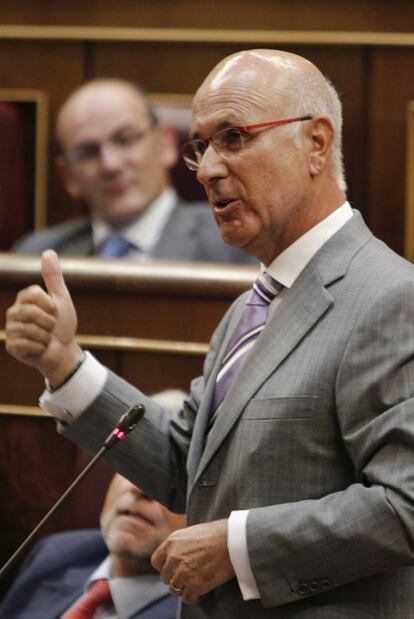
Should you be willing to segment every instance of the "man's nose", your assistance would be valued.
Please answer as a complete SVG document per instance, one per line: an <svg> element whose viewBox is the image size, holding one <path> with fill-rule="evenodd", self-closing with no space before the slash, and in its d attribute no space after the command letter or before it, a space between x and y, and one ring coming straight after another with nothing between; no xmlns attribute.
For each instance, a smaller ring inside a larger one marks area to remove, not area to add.
<svg viewBox="0 0 414 619"><path fill-rule="evenodd" d="M121 152L116 146L110 142L106 142L101 144L100 155L100 159L101 165L104 170L112 170L116 169L120 166L122 158Z"/></svg>
<svg viewBox="0 0 414 619"><path fill-rule="evenodd" d="M199 182L204 185L208 185L217 178L223 178L228 175L228 171L226 162L224 158L218 154L211 142L207 147L201 159L196 175Z"/></svg>

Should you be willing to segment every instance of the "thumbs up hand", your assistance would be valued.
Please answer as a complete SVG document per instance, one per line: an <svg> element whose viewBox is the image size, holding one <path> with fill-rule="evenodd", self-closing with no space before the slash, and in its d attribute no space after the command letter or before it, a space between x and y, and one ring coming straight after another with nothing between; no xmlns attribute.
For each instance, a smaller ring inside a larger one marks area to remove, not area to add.
<svg viewBox="0 0 414 619"><path fill-rule="evenodd" d="M48 250L42 253L42 275L48 292L36 285L26 288L19 292L13 305L6 312L6 349L16 359L39 370L49 381L54 388L60 386L79 364L83 356L82 351L76 342L77 318L76 311L65 283L58 258L54 251Z"/></svg>

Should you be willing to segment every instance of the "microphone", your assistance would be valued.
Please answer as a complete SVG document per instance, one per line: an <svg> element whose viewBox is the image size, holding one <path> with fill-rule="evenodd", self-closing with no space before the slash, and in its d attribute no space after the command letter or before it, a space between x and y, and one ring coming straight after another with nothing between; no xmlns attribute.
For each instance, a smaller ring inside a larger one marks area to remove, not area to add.
<svg viewBox="0 0 414 619"><path fill-rule="evenodd" d="M103 443L100 449L67 489L51 508L9 559L0 570L0 581L14 564L27 547L33 538L57 510L65 500L106 452L125 439L128 433L134 429L145 412L145 408L142 404L138 404L131 407L120 417L115 428L110 433Z"/></svg>

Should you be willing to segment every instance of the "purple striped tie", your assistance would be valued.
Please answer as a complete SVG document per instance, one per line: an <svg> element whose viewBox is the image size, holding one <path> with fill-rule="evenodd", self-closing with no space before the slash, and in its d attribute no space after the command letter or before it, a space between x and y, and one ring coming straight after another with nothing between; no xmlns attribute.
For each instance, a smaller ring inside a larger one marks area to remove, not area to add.
<svg viewBox="0 0 414 619"><path fill-rule="evenodd" d="M220 405L229 389L234 378L246 360L249 352L266 324L270 303L283 287L283 286L264 271L257 277L245 307L244 312L230 341L217 376L211 412L214 413Z"/></svg>

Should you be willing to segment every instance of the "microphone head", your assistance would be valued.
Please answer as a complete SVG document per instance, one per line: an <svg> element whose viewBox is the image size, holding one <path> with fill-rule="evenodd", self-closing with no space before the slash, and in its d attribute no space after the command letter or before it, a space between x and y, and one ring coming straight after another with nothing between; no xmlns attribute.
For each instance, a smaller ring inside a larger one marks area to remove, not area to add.
<svg viewBox="0 0 414 619"><path fill-rule="evenodd" d="M124 413L119 420L117 427L118 429L126 434L130 432L133 428L134 429L140 419L141 419L145 412L145 408L142 404L138 404L133 406Z"/></svg>
<svg viewBox="0 0 414 619"><path fill-rule="evenodd" d="M103 446L107 449L111 448L118 442L124 440L127 434L132 430L133 430L145 412L145 407L141 404L131 406L121 417L116 426L104 442Z"/></svg>

